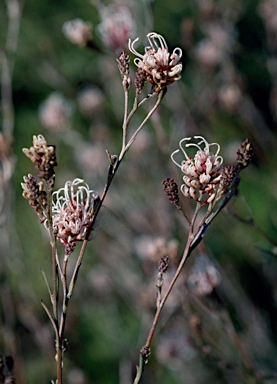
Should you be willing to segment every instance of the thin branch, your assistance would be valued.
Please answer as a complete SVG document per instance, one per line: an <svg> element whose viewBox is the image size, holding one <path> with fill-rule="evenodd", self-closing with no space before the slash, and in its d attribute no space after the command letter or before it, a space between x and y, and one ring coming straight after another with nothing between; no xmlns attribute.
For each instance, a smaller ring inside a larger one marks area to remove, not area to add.
<svg viewBox="0 0 277 384"><path fill-rule="evenodd" d="M128 126L126 123L128 116L128 109L129 93L127 87L125 87L124 94L124 116L122 128L123 129L122 142L122 148L125 148L126 144L127 136L127 132Z"/></svg>
<svg viewBox="0 0 277 384"><path fill-rule="evenodd" d="M149 348L155 331L157 326L158 321L160 317L161 312L165 303L175 284L187 259L191 251L190 250L190 246L191 242L189 239L184 250L183 256L181 260L173 278L162 299L158 308L157 308L155 316L150 330L147 339L145 346Z"/></svg>
<svg viewBox="0 0 277 384"><path fill-rule="evenodd" d="M52 210L52 189L47 185L47 213L48 227L50 240L51 250L52 272L52 285L51 302L52 302L54 318L57 320L58 316L58 291L59 285L58 287L59 282L57 272L58 267L59 263L57 252L57 243L56 238L53 231Z"/></svg>
<svg viewBox="0 0 277 384"><path fill-rule="evenodd" d="M51 314L49 310L42 300L41 299L41 304L48 316L52 324L53 328L55 332L56 340L58 340L58 330L57 323Z"/></svg>
<svg viewBox="0 0 277 384"><path fill-rule="evenodd" d="M60 275L61 280L63 289L63 297L62 310L60 323L59 330L59 335L62 340L63 337L64 329L65 325L67 310L68 306L68 302L69 300L67 296L68 292L67 285L67 269L68 259L68 255L65 255L64 258L63 267L62 271Z"/></svg>
<svg viewBox="0 0 277 384"><path fill-rule="evenodd" d="M122 160L125 155L135 140L137 135L152 115L157 109L161 102L165 94L165 92L163 89L159 94L156 103L152 109L149 112L143 121L140 125L136 130L130 139L126 146L124 150L122 150L120 155L119 156L119 160Z"/></svg>

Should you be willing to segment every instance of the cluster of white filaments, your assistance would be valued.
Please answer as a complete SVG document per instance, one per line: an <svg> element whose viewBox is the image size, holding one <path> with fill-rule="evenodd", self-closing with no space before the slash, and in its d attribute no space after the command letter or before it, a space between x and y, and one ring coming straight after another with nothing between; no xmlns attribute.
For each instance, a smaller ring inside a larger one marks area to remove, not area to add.
<svg viewBox="0 0 277 384"><path fill-rule="evenodd" d="M176 47L171 55L168 51L168 48L165 39L160 35L154 32L150 32L147 36L150 45L145 48L145 53L144 55L137 52L134 48L135 43L140 39L138 38L133 41L129 40L129 50L138 57L133 61L137 66L145 72L148 83L149 82L153 85L155 92L158 92L165 87L173 82L178 80L181 78L182 64L179 62L182 56L182 50Z"/></svg>
<svg viewBox="0 0 277 384"><path fill-rule="evenodd" d="M80 241L85 239L89 227L92 219L95 200L99 198L98 194L94 191L89 189L89 186L81 179L74 179L76 180L66 182L64 187L53 193L52 198L53 227L56 231L57 237L65 247L74 248L76 241Z"/></svg>
<svg viewBox="0 0 277 384"><path fill-rule="evenodd" d="M179 146L186 159L179 164L174 158L175 156L180 150L179 149L173 152L171 156L172 161L180 168L185 175L183 178L184 183L181 187L181 190L184 195L204 204L210 204L216 197L217 201L222 191L221 190L220 182L221 178L221 166L224 159L219 155L220 148L219 144L215 143L209 144L202 136L195 136L194 139L201 139L196 143L186 143L192 139L190 138L185 138L180 141ZM193 157L188 156L186 148L194 147L198 150ZM214 153L210 151L211 146L216 148L216 152Z"/></svg>

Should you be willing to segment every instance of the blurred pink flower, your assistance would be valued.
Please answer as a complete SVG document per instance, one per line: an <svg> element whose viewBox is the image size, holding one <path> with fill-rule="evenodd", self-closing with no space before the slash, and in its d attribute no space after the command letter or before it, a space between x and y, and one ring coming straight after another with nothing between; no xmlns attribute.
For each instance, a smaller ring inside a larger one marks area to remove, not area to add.
<svg viewBox="0 0 277 384"><path fill-rule="evenodd" d="M118 54L121 51L126 49L128 44L128 40L133 37L136 29L135 22L129 9L125 6L119 6L111 5L104 8L100 13L102 21L98 26L98 31L100 35L101 39L106 46Z"/></svg>
<svg viewBox="0 0 277 384"><path fill-rule="evenodd" d="M201 40L196 46L194 53L196 59L201 65L209 67L214 67L222 63L228 56L231 52L234 46L234 40L235 33L231 26L227 25L222 25L218 23L213 23L208 26L205 30L207 36Z"/></svg>
<svg viewBox="0 0 277 384"><path fill-rule="evenodd" d="M92 172L96 174L99 172L101 173L103 164L107 161L107 155L103 146L99 145L84 144L79 147L77 147L76 152L76 156L79 164L83 167L85 171L90 172Z"/></svg>
<svg viewBox="0 0 277 384"><path fill-rule="evenodd" d="M65 99L62 95L57 92L53 92L55 93L50 94L47 99L42 102L39 107L39 118L42 125L45 128L57 131L61 131L65 129L68 124L70 118L72 114L72 106L70 102Z"/></svg>
<svg viewBox="0 0 277 384"><path fill-rule="evenodd" d="M196 47L195 52L195 56L197 61L202 65L209 67L214 67L221 63L222 59L223 59L222 50L215 46L211 40L207 39L204 39L200 41Z"/></svg>
<svg viewBox="0 0 277 384"><path fill-rule="evenodd" d="M102 110L103 105L105 100L104 97L103 93L100 88L99 88L95 86L88 86L80 91L78 94L77 98L79 106L81 110L84 114L88 116L92 116Z"/></svg>
<svg viewBox="0 0 277 384"><path fill-rule="evenodd" d="M92 27L91 23L83 21L82 19L77 18L73 19L73 20L65 22L62 29L65 36L69 41L73 43L82 47L86 46L92 39Z"/></svg>
<svg viewBox="0 0 277 384"><path fill-rule="evenodd" d="M231 84L225 85L220 88L218 92L218 99L221 104L226 110L230 112L234 112L241 103L243 98L243 96L240 87L236 84L235 83Z"/></svg>
<svg viewBox="0 0 277 384"><path fill-rule="evenodd" d="M207 255L203 254L196 258L196 260L193 266L190 271L187 281L188 288L195 294L199 296L203 296L211 294L215 287L219 285L221 281L221 276L219 271L214 264L210 258Z"/></svg>

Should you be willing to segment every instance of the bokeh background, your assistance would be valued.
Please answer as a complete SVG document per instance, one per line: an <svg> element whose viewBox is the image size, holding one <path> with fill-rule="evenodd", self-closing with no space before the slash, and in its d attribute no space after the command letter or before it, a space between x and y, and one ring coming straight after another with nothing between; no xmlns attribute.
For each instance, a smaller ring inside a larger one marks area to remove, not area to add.
<svg viewBox="0 0 277 384"><path fill-rule="evenodd" d="M137 47L142 53L148 31L156 31L164 36L171 52L176 46L183 49L183 72L181 80L170 86L160 108L140 134L123 162L105 203L108 210L96 237L89 245L70 306L67 328L68 350L65 356L65 382L69 384L128 384L132 382L140 350L145 341L155 311L157 262L161 255L169 255L170 267L164 279L167 284L185 247L187 231L186 223L165 197L161 183L164 178L173 177L181 185L181 176L169 157L183 137L201 135L211 142L219 142L226 164L235 162L237 147L247 137L253 142L255 155L253 164L244 171L236 200L214 222L204 241L189 260L164 310L142 383L176 384L229 383L277 383L277 273L276 140L277 118L277 4L275 0L187 0L91 1L17 0L0 1L1 104L0 181L1 185L0 348L3 356L12 355L15 361L16 384L47 384L55 375L53 331L39 300L49 300L42 270L50 277L50 249L46 231L23 197L20 185L25 174L34 173L31 163L22 152L22 147L31 147L33 135L43 134L48 142L56 146L58 161L56 183L57 189L76 177L84 178L91 188L102 192L108 169L107 149L112 155L120 152L123 111L123 92L116 62L117 54L124 49L129 38L140 37ZM73 44L62 31L64 22L80 17L91 25L93 44L89 49ZM147 110L147 105L133 120L133 129L141 121ZM188 214L193 211L193 203L182 200Z"/></svg>

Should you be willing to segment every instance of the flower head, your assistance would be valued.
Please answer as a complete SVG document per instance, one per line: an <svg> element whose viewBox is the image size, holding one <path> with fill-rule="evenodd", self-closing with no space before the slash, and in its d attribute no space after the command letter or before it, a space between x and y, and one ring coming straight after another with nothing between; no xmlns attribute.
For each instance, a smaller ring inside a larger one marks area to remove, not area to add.
<svg viewBox="0 0 277 384"><path fill-rule="evenodd" d="M138 41L139 37L133 41L129 40L129 48L131 52L137 56L137 57L134 61L138 68L144 70L148 82L152 84L155 92L157 93L168 85L181 78L182 64L179 62L182 56L182 50L176 47L171 55L168 51L168 48L165 39L160 35L154 32L150 32L147 36L150 45L145 48L145 54L138 53L134 48L135 43Z"/></svg>
<svg viewBox="0 0 277 384"><path fill-rule="evenodd" d="M52 200L53 226L57 234L57 237L66 248L66 252L69 254L73 251L77 241L81 241L85 239L93 216L95 203L99 198L98 194L94 191L89 189L88 185L81 179L74 179L76 180L66 182L64 187L53 193ZM94 227L90 236L89 239L93 238L96 228Z"/></svg>
<svg viewBox="0 0 277 384"><path fill-rule="evenodd" d="M171 156L173 162L179 167L185 175L183 178L184 183L181 187L181 190L186 197L190 197L199 202L206 203L211 203L218 195L219 191L222 192L222 188L220 188L221 172L221 165L224 159L219 155L220 146L216 143L209 144L202 136L195 136L194 139L201 139L196 143L187 143L183 145L184 142L192 140L189 138L185 138L180 141L179 145L181 150L185 156L185 159L180 164L174 159L175 155L180 151L179 149L173 152ZM190 147L195 147L197 150L193 158L188 155L186 149L184 149ZM211 147L216 147L216 153L211 152Z"/></svg>

